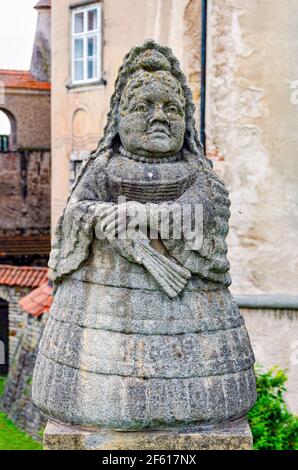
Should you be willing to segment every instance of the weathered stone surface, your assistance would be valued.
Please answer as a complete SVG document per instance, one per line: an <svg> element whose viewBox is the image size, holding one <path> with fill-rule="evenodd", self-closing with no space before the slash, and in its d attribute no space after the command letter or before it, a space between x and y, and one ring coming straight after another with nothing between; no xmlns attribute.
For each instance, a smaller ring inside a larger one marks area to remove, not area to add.
<svg viewBox="0 0 298 470"><path fill-rule="evenodd" d="M143 378L180 378L200 376L209 376L214 374L237 373L244 369L248 369L253 361L253 354L249 350L241 357L247 338L247 333L244 326L230 330L201 333L190 333L170 335L150 334L140 335L88 328L49 319L50 324L44 336L40 346L40 352L50 360L67 366L76 368L79 364L81 370L98 374L110 375L131 376ZM51 350L47 347L52 337L56 337L57 343L52 344ZM81 356L82 348L78 348L81 344L81 338L84 338L84 356ZM226 352L230 354L225 358ZM239 361L234 360L239 356ZM226 350L229 343L229 351ZM110 348L106 349L109 343Z"/></svg>
<svg viewBox="0 0 298 470"><path fill-rule="evenodd" d="M34 374L33 393L34 402L46 416L57 421L81 426L125 430L158 429L222 423L244 417L255 401L254 357L243 319L228 289L231 282L226 242L230 203L224 183L213 173L210 162L205 158L194 127L192 96L178 62L170 50L148 40L143 46L134 48L125 58L116 83L105 133L95 153L85 161L76 180L63 215L58 224L50 261L56 288L55 298L40 346ZM197 206L202 208L203 224L190 240L187 225L194 226L198 223ZM162 202L169 213L169 232L165 237L164 222L165 213L159 213ZM137 232L131 225L135 212L141 214L137 224L142 230ZM180 237L173 236L180 227ZM183 211L183 225L179 217Z"/></svg>
<svg viewBox="0 0 298 470"><path fill-rule="evenodd" d="M131 429L150 428L159 429L165 426L176 426L188 423L201 422L212 423L239 418L246 414L254 402L254 377L251 369L241 373L228 374L205 377L174 378L170 379L161 378L149 379L127 376L97 374L88 372L81 369L68 367L48 359L44 356L38 358L35 371L38 377L43 377L40 387L39 394L34 393L34 402L47 416L51 415L54 419L78 425L105 426L120 429Z"/></svg>
<svg viewBox="0 0 298 470"><path fill-rule="evenodd" d="M0 233L0 237L9 235L13 237L20 234L26 235L43 234L48 234L50 229L50 160L51 156L49 151L42 151L26 150L20 151L4 153L0 153L0 163L1 167L0 182L1 197L0 202L0 218L1 222ZM39 104L40 108L44 112L43 104ZM34 127L33 122L30 126Z"/></svg>
<svg viewBox="0 0 298 470"><path fill-rule="evenodd" d="M48 422L44 435L44 449L49 450L250 450L252 447L252 436L248 423L244 418L240 420L220 425L207 429L202 429L194 427L187 429L176 429L160 431L151 431L119 432L108 430L103 430L89 431L74 427L70 427L52 422Z"/></svg>
<svg viewBox="0 0 298 470"><path fill-rule="evenodd" d="M20 325L18 333L15 338L15 342L13 350L13 356L11 356L9 373L6 383L4 392L0 400L0 410L5 412L10 420L12 420L18 427L38 440L41 440L41 434L46 424L46 419L32 402L31 389L33 370L39 342L46 320L47 314L37 318L30 316L26 313L22 313L18 304L19 296L14 294L16 298L11 300L15 300L15 306L12 301L10 304L10 314L12 322L17 317ZM13 288L9 287L11 294ZM17 307L19 310L17 316Z"/></svg>

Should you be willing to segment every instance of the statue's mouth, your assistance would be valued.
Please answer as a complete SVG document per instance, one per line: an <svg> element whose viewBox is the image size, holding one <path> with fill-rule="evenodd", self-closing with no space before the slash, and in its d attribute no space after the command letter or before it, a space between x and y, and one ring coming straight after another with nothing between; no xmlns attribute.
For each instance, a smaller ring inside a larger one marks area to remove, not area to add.
<svg viewBox="0 0 298 470"><path fill-rule="evenodd" d="M156 136L157 137L159 135L163 137L166 135L166 136L170 136L168 129L162 126L155 126L153 127L152 127L146 132L150 135Z"/></svg>

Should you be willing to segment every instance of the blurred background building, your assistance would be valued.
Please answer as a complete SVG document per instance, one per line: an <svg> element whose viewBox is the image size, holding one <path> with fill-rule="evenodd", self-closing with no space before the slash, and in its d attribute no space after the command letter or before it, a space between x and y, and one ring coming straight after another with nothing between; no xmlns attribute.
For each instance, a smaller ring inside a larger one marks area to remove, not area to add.
<svg viewBox="0 0 298 470"><path fill-rule="evenodd" d="M291 83L298 79L298 31L297 1L247 0L106 0L99 1L69 0L51 0L41 0L38 4L40 19L37 33L33 56L31 74L44 85L49 79L47 73L51 65L51 223L52 231L64 207L70 186L81 163L96 146L102 134L117 73L124 56L132 46L151 38L172 48L187 76L197 108L196 114L197 126L209 158L213 161L215 170L225 180L232 201L229 240L229 256L233 281L232 288L247 323L257 360L267 369L276 364L288 369L289 377L287 399L291 410L298 413L298 294L297 290L298 270L297 232L298 224L298 160L296 154L298 143L298 108L291 99ZM36 219L40 231L46 221L47 198L40 182L50 167L44 156L47 149L34 149L32 160L38 175L33 186L40 191L42 201L35 204L36 210L44 207ZM45 102L42 106L44 116L30 124L33 147L50 146L43 122L49 106ZM48 309L48 289L42 297L39 289L37 298L33 291L23 303L24 309L32 313ZM19 127L15 109L6 109L12 130ZM49 100L49 89L34 92L38 100ZM48 45L50 18L51 22L51 64L48 60ZM13 161L4 151L5 172ZM15 146L18 138L10 137L9 146ZM32 113L26 111L25 116L32 120ZM36 155L40 157L39 166L35 163ZM26 121L21 127L25 133Z"/></svg>

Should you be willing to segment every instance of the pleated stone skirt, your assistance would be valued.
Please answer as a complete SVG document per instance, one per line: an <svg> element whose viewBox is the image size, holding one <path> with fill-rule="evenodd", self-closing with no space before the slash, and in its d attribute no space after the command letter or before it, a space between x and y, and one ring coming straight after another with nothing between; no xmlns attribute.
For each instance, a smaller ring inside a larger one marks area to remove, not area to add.
<svg viewBox="0 0 298 470"><path fill-rule="evenodd" d="M61 422L89 427L106 427L118 429L157 429L176 426L214 424L243 417L254 403L256 398L253 368L254 357L243 319L234 300L226 287L204 282L194 276L184 292L178 297L172 300L159 290L156 283L143 267L129 262L115 253L105 242L95 242L88 262L60 285L57 291L39 348L33 379L33 401L48 418Z"/></svg>

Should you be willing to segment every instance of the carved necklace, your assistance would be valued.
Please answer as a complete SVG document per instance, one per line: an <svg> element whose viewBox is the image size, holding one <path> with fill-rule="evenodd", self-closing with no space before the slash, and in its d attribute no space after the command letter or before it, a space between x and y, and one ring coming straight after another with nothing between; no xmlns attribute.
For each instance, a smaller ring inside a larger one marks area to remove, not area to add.
<svg viewBox="0 0 298 470"><path fill-rule="evenodd" d="M120 150L120 154L124 157L131 159L138 162L154 164L171 163L179 161L182 159L182 153L181 151L174 155L169 157L161 157L151 158L137 155L133 154L125 149L122 145L119 150Z"/></svg>

